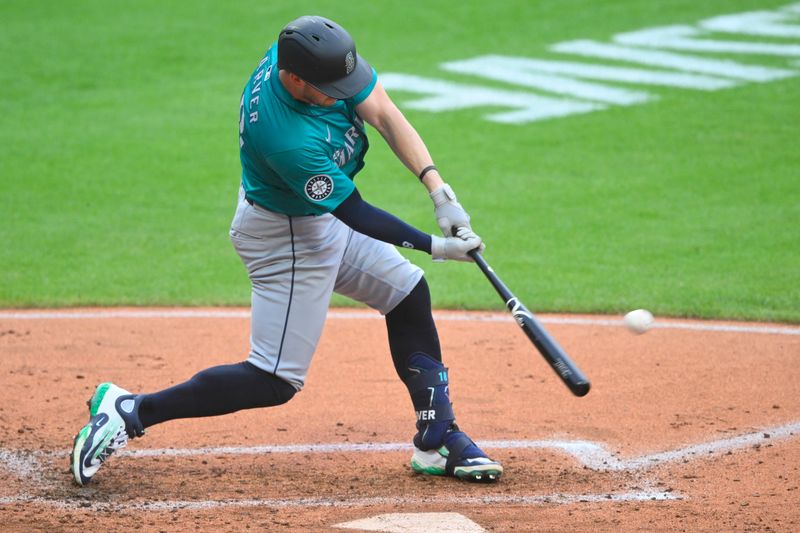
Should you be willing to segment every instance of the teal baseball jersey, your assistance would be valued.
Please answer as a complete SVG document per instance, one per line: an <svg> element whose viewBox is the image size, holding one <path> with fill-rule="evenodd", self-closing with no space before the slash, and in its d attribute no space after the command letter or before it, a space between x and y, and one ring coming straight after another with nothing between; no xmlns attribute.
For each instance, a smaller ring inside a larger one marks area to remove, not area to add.
<svg viewBox="0 0 800 533"><path fill-rule="evenodd" d="M240 106L240 156L242 167L242 186L248 198L266 209L290 216L319 215L335 210L354 190L353 178L363 166L368 145L363 122L356 114L355 107L369 96L377 81L374 68L372 82L353 98L338 101L328 108L304 103L294 99L279 80L277 61L277 44L273 44L255 70L244 89Z"/></svg>

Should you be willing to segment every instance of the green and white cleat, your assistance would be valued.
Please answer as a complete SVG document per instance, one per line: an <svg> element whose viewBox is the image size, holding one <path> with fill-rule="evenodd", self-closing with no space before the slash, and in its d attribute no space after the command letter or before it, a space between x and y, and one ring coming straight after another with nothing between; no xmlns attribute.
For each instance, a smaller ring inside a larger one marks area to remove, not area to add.
<svg viewBox="0 0 800 533"><path fill-rule="evenodd" d="M455 477L459 479L475 482L490 483L497 481L503 473L503 468L501 464L491 459L461 431L448 432L445 440L446 444L435 450L422 450L416 447L411 459L411 466L414 471L423 474Z"/></svg>
<svg viewBox="0 0 800 533"><path fill-rule="evenodd" d="M132 436L141 436L144 432L136 413L139 403L137 396L111 383L101 383L88 402L90 415L89 421L75 437L70 460L70 465L75 481L82 486L89 482L103 463L116 451L126 446L129 438L129 430Z"/></svg>

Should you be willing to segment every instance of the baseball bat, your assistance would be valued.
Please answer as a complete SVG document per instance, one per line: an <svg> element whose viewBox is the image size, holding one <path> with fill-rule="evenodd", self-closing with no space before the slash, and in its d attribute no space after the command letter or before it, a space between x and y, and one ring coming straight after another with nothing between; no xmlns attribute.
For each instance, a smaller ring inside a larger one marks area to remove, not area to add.
<svg viewBox="0 0 800 533"><path fill-rule="evenodd" d="M590 391L590 382L565 351L526 307L506 286L482 256L479 251L476 249L468 252L501 297L517 323L544 358L573 394L579 397L585 396Z"/></svg>

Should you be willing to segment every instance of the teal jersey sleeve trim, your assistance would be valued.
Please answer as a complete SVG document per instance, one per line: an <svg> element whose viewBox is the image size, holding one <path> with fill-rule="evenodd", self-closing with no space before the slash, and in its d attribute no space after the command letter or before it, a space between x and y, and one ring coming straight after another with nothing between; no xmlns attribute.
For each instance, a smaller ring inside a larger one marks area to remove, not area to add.
<svg viewBox="0 0 800 533"><path fill-rule="evenodd" d="M352 192L355 188L353 181L335 165L331 159L322 154L306 148L299 148L270 154L267 158L269 164L284 183L294 194L297 198L303 201L308 211L315 214L323 214L335 210Z"/></svg>
<svg viewBox="0 0 800 533"><path fill-rule="evenodd" d="M359 104L366 100L371 93L375 86L377 82L377 74L374 68L372 68L372 79L368 85L357 94L351 98L352 103L354 106Z"/></svg>

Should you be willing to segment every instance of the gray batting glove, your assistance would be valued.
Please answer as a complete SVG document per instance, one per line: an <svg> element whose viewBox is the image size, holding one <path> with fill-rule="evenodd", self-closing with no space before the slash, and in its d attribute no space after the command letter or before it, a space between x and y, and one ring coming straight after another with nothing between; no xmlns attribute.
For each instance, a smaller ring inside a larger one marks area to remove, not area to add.
<svg viewBox="0 0 800 533"><path fill-rule="evenodd" d="M456 236L452 237L440 237L432 235L431 249L433 260L438 262L447 260L447 259L470 262L474 260L468 254L468 252L477 248L481 252L486 248L480 237L475 234L472 230L462 227L457 230Z"/></svg>
<svg viewBox="0 0 800 533"><path fill-rule="evenodd" d="M447 183L440 187L429 194L435 206L435 215L439 226L443 234L447 237L453 236L451 227L464 227L471 229L469 216L458 201L455 194L452 189Z"/></svg>

